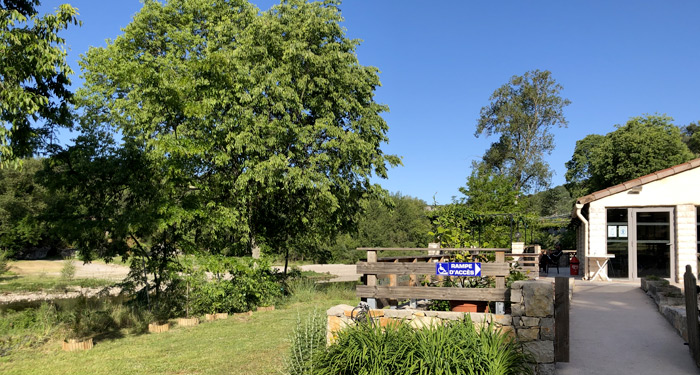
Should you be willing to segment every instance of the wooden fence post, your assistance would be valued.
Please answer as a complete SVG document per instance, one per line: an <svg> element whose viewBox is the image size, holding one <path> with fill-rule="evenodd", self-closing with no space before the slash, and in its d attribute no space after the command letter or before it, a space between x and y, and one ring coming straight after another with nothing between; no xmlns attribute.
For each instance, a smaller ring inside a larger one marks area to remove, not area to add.
<svg viewBox="0 0 700 375"><path fill-rule="evenodd" d="M367 263L377 263L377 250L367 250ZM368 274L366 278L367 282L366 283L367 286L376 286L377 282L377 276ZM367 298L367 302L372 310L377 308L376 298Z"/></svg>
<svg viewBox="0 0 700 375"><path fill-rule="evenodd" d="M569 307L570 303L569 294L569 277L555 277L555 340L554 345L556 362L569 362Z"/></svg>
<svg viewBox="0 0 700 375"><path fill-rule="evenodd" d="M687 331L689 348L692 356L697 366L700 367L700 328L698 322L698 309L697 298L696 279L693 273L690 265L686 265L686 271L684 275L684 289L687 323Z"/></svg>

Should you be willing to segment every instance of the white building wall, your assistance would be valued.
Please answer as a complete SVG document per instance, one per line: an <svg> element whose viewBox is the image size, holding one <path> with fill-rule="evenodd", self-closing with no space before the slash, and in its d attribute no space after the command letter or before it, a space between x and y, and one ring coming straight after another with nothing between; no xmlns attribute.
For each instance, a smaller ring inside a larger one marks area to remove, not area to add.
<svg viewBox="0 0 700 375"><path fill-rule="evenodd" d="M675 226L674 238L675 242L675 261L673 265L677 281L682 278L686 264L690 264L695 274L697 274L696 206L700 206L700 195L696 189L700 181L700 168L695 168L665 178L644 184L641 191L637 194L630 194L628 190L608 196L589 203L589 255L602 255L606 253L607 236L606 229L606 208L673 207L675 212L674 222Z"/></svg>
<svg viewBox="0 0 700 375"><path fill-rule="evenodd" d="M697 275L697 263L696 214L696 206L689 204L676 206L676 224L675 231L677 255L675 265L676 282L682 282L682 278L685 271L685 265L690 264L693 274Z"/></svg>

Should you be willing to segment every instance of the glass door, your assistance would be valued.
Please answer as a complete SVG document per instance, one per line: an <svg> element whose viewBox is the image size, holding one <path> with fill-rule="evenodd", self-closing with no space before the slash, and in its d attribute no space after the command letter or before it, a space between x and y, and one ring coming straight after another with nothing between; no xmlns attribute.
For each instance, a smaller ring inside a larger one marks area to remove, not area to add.
<svg viewBox="0 0 700 375"><path fill-rule="evenodd" d="M634 261L630 268L632 278L639 278L651 275L667 278L672 277L673 251L673 235L672 208L641 208L632 210L632 217L635 222L632 226L634 233L630 237L630 256Z"/></svg>
<svg viewBox="0 0 700 375"><path fill-rule="evenodd" d="M628 208L607 208L607 253L615 256L608 261L608 276L611 278L629 278L629 256L628 245L629 241L628 236Z"/></svg>

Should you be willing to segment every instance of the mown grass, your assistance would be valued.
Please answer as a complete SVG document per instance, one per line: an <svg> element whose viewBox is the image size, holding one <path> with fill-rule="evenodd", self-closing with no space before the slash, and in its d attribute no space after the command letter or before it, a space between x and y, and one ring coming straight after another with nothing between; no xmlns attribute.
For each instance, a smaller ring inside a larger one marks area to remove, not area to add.
<svg viewBox="0 0 700 375"><path fill-rule="evenodd" d="M251 316L239 316L219 321L204 323L194 327L176 327L165 333L133 335L124 334L96 341L94 349L83 352L61 352L59 341L52 341L36 349L18 350L6 357L0 357L0 374L84 374L88 375L111 374L267 374L281 373L289 345L288 338L296 323L299 315L311 314L315 310L324 310L336 304L344 303L355 305L358 301L354 296L352 285L313 286L306 283L295 287L299 293L288 299L273 312L256 312Z"/></svg>

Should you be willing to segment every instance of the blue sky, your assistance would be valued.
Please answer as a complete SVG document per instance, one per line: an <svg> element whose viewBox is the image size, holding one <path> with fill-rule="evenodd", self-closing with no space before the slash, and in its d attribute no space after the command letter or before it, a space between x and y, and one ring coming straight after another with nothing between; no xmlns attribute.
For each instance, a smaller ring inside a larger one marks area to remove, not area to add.
<svg viewBox="0 0 700 375"><path fill-rule="evenodd" d="M402 156L404 165L390 170L388 180L375 180L390 191L441 203L448 203L466 181L472 161L480 158L495 138L475 138L474 131L481 107L487 105L489 96L512 76L536 69L549 70L564 88L563 95L573 103L564 110L569 128L554 129L556 149L547 159L555 173L551 186L562 184L566 170L564 163L570 159L577 141L589 134L606 134L631 117L651 113L664 113L674 118L677 126L700 120L700 1L668 1L392 1L347 0L341 5L348 36L364 40L357 51L361 64L379 67L383 86L377 90L376 100L389 106L391 112L384 115L390 127L389 142L383 149L387 153ZM59 4L67 2L78 8L83 25L62 33L70 47L68 61L77 72L79 56L91 46L105 46L105 40L117 37L142 5L138 0L83 0L63 1L43 0L40 12L52 11ZM278 1L252 1L264 10ZM74 87L82 82L75 76Z"/></svg>

